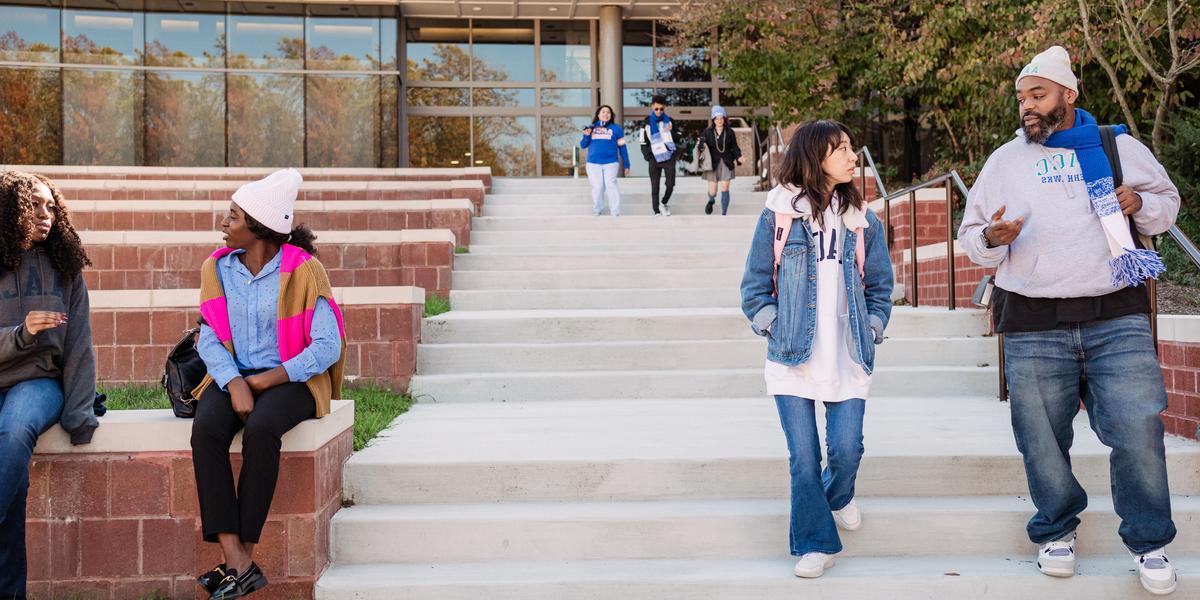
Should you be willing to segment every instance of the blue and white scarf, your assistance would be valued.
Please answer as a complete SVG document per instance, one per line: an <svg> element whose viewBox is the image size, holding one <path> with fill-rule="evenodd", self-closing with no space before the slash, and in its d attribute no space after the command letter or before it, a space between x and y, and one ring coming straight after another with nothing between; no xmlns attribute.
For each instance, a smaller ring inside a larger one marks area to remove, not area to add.
<svg viewBox="0 0 1200 600"><path fill-rule="evenodd" d="M1101 222L1111 252L1112 284L1118 288L1138 285L1148 279L1155 278L1166 270L1165 266L1157 252L1149 249L1137 249L1129 229L1127 218L1122 212L1115 192L1113 175L1107 155L1104 151L1096 119L1086 111L1077 107L1075 125L1071 129L1055 132L1045 141L1045 146L1071 149L1075 151L1093 210ZM1114 134L1119 136L1128 132L1125 125L1114 125Z"/></svg>
<svg viewBox="0 0 1200 600"><path fill-rule="evenodd" d="M674 155L676 148L669 131L662 130L660 124L672 124L672 119L664 114L660 121L654 114L650 114L648 121L648 136L652 152L657 162L666 162Z"/></svg>

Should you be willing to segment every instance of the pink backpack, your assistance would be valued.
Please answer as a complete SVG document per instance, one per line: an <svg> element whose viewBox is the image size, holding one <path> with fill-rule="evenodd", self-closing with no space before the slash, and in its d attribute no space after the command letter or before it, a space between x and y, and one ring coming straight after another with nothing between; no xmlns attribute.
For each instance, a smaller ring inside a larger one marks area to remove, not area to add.
<svg viewBox="0 0 1200 600"><path fill-rule="evenodd" d="M775 296L778 292L777 280L783 251L795 218L793 214L776 212L774 215L775 219L774 243L774 263L773 280L775 284ZM863 235L863 228L855 228L856 237L855 254L855 264L861 280L865 275L865 239Z"/></svg>

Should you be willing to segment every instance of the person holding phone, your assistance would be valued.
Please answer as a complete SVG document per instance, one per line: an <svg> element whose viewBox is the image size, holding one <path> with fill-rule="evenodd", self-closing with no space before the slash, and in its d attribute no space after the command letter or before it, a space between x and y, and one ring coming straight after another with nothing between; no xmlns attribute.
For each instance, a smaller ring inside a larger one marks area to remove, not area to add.
<svg viewBox="0 0 1200 600"><path fill-rule="evenodd" d="M593 213L598 216L603 214L606 200L612 216L620 216L620 195L617 179L619 171L623 168L625 174L629 175L630 161L623 129L613 121L614 113L609 105L601 105L596 111L592 122L583 129L580 148L587 150L587 174L591 188L593 203Z"/></svg>

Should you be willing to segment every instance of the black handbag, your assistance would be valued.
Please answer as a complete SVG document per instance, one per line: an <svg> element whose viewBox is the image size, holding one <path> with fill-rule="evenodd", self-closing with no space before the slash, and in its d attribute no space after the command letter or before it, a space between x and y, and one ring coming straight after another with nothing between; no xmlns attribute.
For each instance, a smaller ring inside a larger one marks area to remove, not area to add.
<svg viewBox="0 0 1200 600"><path fill-rule="evenodd" d="M192 397L192 392L200 383L207 374L207 368L196 349L196 342L201 328L197 327L185 332L183 338L172 348L167 357L161 383L170 401L173 414L179 418L194 418L196 399Z"/></svg>

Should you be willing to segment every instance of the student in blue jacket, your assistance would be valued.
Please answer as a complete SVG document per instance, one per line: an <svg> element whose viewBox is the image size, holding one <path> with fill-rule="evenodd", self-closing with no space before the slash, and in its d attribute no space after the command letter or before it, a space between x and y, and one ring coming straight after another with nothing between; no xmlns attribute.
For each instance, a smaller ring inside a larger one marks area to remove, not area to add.
<svg viewBox="0 0 1200 600"><path fill-rule="evenodd" d="M587 174L591 187L595 215L600 216L603 212L606 197L612 216L620 216L620 196L617 180L618 172L623 165L625 174L629 175L630 163L623 130L620 125L613 122L613 109L607 105L601 105L594 114L593 122L584 129L579 148L587 149Z"/></svg>

